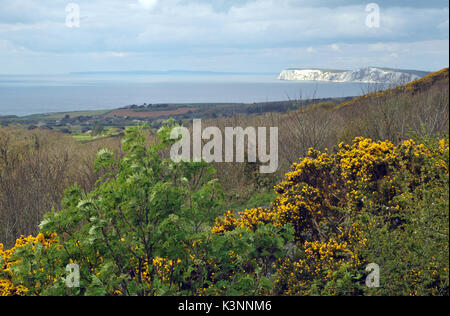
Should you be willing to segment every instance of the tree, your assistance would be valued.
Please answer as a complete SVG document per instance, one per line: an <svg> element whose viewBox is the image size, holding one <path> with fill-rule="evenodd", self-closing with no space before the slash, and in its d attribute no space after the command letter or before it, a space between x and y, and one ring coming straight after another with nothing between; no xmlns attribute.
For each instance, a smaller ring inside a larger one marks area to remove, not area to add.
<svg viewBox="0 0 450 316"><path fill-rule="evenodd" d="M213 234L211 227L222 206L222 192L217 180L213 178L214 170L205 163L177 163L163 157L164 149L175 142L169 139L170 132L175 125L173 121L158 131L160 143L150 147L146 146L146 126L128 127L122 144L127 155L119 161L107 150L100 151L95 164L96 170L104 174L93 191L85 195L77 185L68 189L63 200L64 210L47 214L40 226L41 236L60 236L57 243L49 242L43 244L31 242L8 253L13 265L11 279L17 287L29 289L27 294L40 295L195 295L204 294L257 295L270 289L270 263L284 255L284 246L287 240L292 240L292 233L288 228L262 227L254 232L243 229L223 234ZM71 289L65 285L66 265L76 263L80 269L80 287Z"/></svg>

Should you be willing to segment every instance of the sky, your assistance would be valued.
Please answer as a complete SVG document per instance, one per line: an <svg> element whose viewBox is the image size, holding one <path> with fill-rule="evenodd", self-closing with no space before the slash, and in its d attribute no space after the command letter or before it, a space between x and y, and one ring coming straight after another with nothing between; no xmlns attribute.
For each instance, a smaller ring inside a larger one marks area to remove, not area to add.
<svg viewBox="0 0 450 316"><path fill-rule="evenodd" d="M349 69L372 66L433 71L449 66L449 2L440 0L380 0L376 1L336 0L87 0L0 0L0 74L57 74L94 71L134 71L195 70L229 72L279 72L286 68L316 68ZM375 3L379 11L379 25L375 24L377 10L367 8L368 3ZM70 8L79 8L79 27L76 27L76 11Z"/></svg>

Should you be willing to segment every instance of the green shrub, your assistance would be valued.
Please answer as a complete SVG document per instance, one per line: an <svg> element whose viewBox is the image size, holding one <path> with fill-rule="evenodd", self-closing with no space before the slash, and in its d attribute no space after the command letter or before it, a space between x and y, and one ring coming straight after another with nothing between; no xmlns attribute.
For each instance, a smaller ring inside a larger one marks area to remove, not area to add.
<svg viewBox="0 0 450 316"><path fill-rule="evenodd" d="M128 128L123 143L126 156L119 161L107 150L101 150L95 163L95 169L104 173L92 192L85 194L75 185L66 191L62 211L48 213L40 226L43 235L58 235L58 242L44 246L33 238L2 254L5 266L9 267L4 283L12 294L11 283L22 292L33 295L253 295L269 293L272 283L270 276L271 263L285 255L284 245L293 239L290 227L262 226L254 231L238 230L221 235L211 233L211 226L222 207L222 192L217 180L213 178L214 170L205 163L175 163L169 159L163 159L160 152L172 143L168 136L174 124L162 127L159 133L160 144L146 147L145 127ZM66 265L74 262L80 266L80 287L68 288L65 283Z"/></svg>

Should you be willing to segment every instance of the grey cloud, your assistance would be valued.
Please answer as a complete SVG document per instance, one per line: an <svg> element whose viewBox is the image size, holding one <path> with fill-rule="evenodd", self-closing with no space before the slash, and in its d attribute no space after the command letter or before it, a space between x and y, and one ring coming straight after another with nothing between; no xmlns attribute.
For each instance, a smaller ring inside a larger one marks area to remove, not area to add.
<svg viewBox="0 0 450 316"><path fill-rule="evenodd" d="M360 47L380 43L404 43L429 41L433 43L448 39L448 1L407 1L267 0L158 0L156 6L146 9L140 5L138 0L39 0L0 0L0 38L3 44L0 48L0 54L11 54L19 51L21 56L36 54L47 56L58 55L58 61L73 55L70 60L103 56L109 61L117 59L141 61L142 56L151 56L151 60L162 62L166 56L178 62L185 60L207 61L221 58L231 65L229 57L237 58L236 64L251 57L246 52L255 51L255 63L277 66L292 58L294 64L299 60L280 53L293 50L301 53L302 59L310 61L319 57L337 62L336 53L346 53L350 60L355 56L344 46ZM382 9L381 29L369 29L364 25L366 14L364 5L370 2L379 3ZM69 29L64 25L66 13L64 9L68 2L80 3L82 19L80 28ZM324 48L337 43L342 50L328 52ZM0 67L9 62L2 60Z"/></svg>

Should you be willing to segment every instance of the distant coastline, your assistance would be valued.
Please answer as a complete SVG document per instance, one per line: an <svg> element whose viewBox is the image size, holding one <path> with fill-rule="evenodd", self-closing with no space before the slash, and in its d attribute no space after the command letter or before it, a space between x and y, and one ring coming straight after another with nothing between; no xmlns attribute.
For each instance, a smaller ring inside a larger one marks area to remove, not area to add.
<svg viewBox="0 0 450 316"><path fill-rule="evenodd" d="M191 75L195 76L210 75L224 76L255 75L273 75L275 76L279 74L275 72L229 72L207 71L178 70L154 71L150 71L141 70L137 71L98 71L76 72L72 72L68 74L73 75Z"/></svg>
<svg viewBox="0 0 450 316"><path fill-rule="evenodd" d="M370 83L403 84L419 79L431 73L430 72L414 70L406 70L381 67L368 67L355 70L338 70L328 69L308 68L304 69L290 68L283 70L278 77L279 80L290 81L310 81L333 82L340 83L349 82Z"/></svg>

